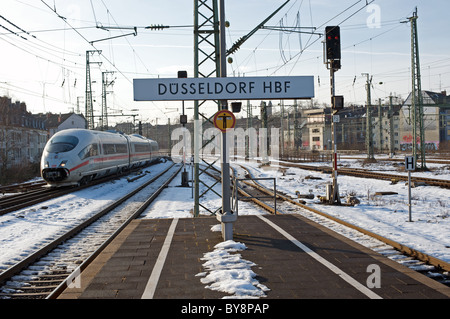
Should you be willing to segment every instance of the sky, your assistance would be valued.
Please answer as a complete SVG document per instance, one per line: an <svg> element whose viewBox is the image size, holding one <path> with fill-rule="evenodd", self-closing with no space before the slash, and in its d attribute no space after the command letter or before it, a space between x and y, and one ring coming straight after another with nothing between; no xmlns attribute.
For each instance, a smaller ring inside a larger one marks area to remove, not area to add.
<svg viewBox="0 0 450 319"><path fill-rule="evenodd" d="M163 124L178 118L182 107L182 101L160 102L133 102L133 78L177 77L177 71L187 70L189 78L193 76L194 51L193 46L193 1L183 0L162 1L150 0L3 0L0 15L0 95L7 95L15 101L25 102L31 113L65 113L79 109L84 114L86 75L86 51L101 50L101 54L90 54L90 65L95 115L101 115L102 91L102 72L106 75L109 124L132 121L132 113L139 121ZM302 101L304 105L330 103L329 72L323 62L323 34L326 25L339 25L341 30L342 67L336 74L336 95L343 95L346 103L364 105L366 98L366 73L372 78L372 103L385 100L391 94L405 99L411 90L411 26L407 22L417 7L422 89L438 92L446 90L450 93L450 38L446 33L450 2L443 0L398 0L394 1L382 0L291 0L264 25L278 29L259 29L232 56L233 62L227 65L227 76L289 76L314 75L315 97L312 102ZM230 24L226 31L227 49L241 37L247 34L283 4L286 0L226 0L225 5L226 19ZM190 121L193 114L193 102L185 102L186 112ZM144 28L151 25L165 25L171 27L163 30L150 30ZM314 34L288 32L288 28L297 27ZM212 115L217 108L211 103L202 112ZM259 101L252 101L253 114L259 114ZM294 101L283 101L288 107ZM273 105L279 105L281 101L272 101Z"/></svg>

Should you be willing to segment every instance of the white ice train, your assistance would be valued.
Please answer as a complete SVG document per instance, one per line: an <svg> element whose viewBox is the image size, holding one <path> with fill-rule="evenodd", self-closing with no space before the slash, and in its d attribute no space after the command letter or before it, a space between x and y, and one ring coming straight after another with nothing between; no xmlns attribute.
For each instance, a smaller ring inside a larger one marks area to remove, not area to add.
<svg viewBox="0 0 450 319"><path fill-rule="evenodd" d="M112 174L120 173L131 168L146 165L157 159L158 144L154 141L143 137L139 135L125 135L120 133L110 132L96 131L84 129L69 129L58 132L50 138L45 147L41 160L41 177L51 186L59 186L78 185L83 184L100 177Z"/></svg>

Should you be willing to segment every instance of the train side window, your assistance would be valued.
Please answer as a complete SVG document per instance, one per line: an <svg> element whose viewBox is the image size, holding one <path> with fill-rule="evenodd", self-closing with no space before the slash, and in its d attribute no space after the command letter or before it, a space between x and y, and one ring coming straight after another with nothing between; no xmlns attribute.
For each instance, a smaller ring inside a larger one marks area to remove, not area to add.
<svg viewBox="0 0 450 319"><path fill-rule="evenodd" d="M90 156L97 156L99 155L98 144L93 144L90 146L92 146L90 150Z"/></svg>
<svg viewBox="0 0 450 319"><path fill-rule="evenodd" d="M116 149L116 153L127 153L128 151L127 145L125 144L115 144Z"/></svg>
<svg viewBox="0 0 450 319"><path fill-rule="evenodd" d="M98 154L98 145L96 144L91 144L87 146L82 150L80 151L78 155L81 160L94 156L97 156Z"/></svg>
<svg viewBox="0 0 450 319"><path fill-rule="evenodd" d="M149 152L150 150L150 146L149 144L145 144L139 143L141 144L137 144L133 145L135 146L135 152Z"/></svg>
<svg viewBox="0 0 450 319"><path fill-rule="evenodd" d="M105 156L106 155L113 154L115 153L115 149L114 144L104 144L103 147Z"/></svg>

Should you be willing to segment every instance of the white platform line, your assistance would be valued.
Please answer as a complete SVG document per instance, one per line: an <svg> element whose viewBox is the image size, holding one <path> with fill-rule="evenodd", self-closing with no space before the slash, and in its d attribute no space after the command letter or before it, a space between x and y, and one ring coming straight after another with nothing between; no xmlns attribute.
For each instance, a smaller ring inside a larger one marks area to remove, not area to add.
<svg viewBox="0 0 450 319"><path fill-rule="evenodd" d="M334 265L310 249L280 227L269 220L265 218L261 215L255 215L258 217L276 230L301 249L309 255L325 266L343 279L348 283L364 294L368 297L372 299L382 299L379 295L360 283L356 280Z"/></svg>
<svg viewBox="0 0 450 319"><path fill-rule="evenodd" d="M178 218L174 218L170 226L166 237L162 247L160 253L154 266L148 282L142 295L141 299L152 299L154 295L166 258L172 241L176 226L178 222Z"/></svg>

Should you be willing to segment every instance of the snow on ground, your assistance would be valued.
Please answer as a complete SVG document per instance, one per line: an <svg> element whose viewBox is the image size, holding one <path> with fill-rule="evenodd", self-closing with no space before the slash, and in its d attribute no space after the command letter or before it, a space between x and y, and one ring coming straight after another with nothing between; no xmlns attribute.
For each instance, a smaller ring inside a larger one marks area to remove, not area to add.
<svg viewBox="0 0 450 319"><path fill-rule="evenodd" d="M338 177L340 195L353 194L361 201L355 207L321 205L316 198L310 200L306 199L307 205L433 256L450 263L450 190L428 186L420 186L412 189L412 222L408 222L408 189L403 181L391 186L389 181L357 178L342 175ZM151 173L132 183L128 183L126 178L100 185L26 208L0 217L0 271L9 267L39 247L44 245L56 234L61 233L79 223L110 203L151 178L170 164L160 163L147 169ZM198 274L200 280L211 289L216 289L232 294L231 298L250 297L261 297L268 288L255 281L254 274L251 270L252 262L243 260L236 251L245 248L242 243L233 242L218 246L213 252L204 252L205 272ZM251 167L251 173L256 177L277 177L277 190L296 198L296 192L303 194L325 195L326 184L331 182L330 174L289 168L283 173L275 163L269 167L263 167L253 162L238 161L231 164L241 163ZM181 176L177 176L140 218L192 218L193 203L192 188L178 187L181 183ZM418 173L412 172L413 176L417 174L444 179L450 179L450 165L428 163L431 172ZM221 199L210 191L201 201L203 205L216 209L221 206ZM399 165L380 162L363 166L378 171L396 171ZM265 214L249 203L239 202L239 215L250 214ZM363 167L362 160L341 158L339 164L345 167ZM386 196L373 196L378 191L391 191L399 194ZM271 188L272 181L260 182ZM221 190L219 184L213 188L220 194ZM306 164L325 165L330 163L304 163ZM230 269L235 269L230 272L225 271L224 265ZM318 181L307 176L321 177ZM202 209L201 214L209 214Z"/></svg>
<svg viewBox="0 0 450 319"><path fill-rule="evenodd" d="M300 194L315 194L315 199L304 199L309 206L393 240L450 263L450 190L431 186L421 186L411 189L412 203L412 222L409 222L408 201L408 188L405 182L399 182L392 186L390 181L360 178L342 175L338 176L339 191L341 196L354 195L360 200L360 204L353 207L343 206L331 206L320 204L316 196L326 194L326 184L333 182L329 174L292 168L286 169L285 177L277 164L267 168L254 163L245 163L252 168L252 173L256 177L277 177L277 189L296 199L297 190ZM427 163L431 171L418 173L412 171L412 176L417 174L426 177L445 179L450 179L450 165ZM370 169L382 172L390 171L400 174L408 174L404 172L397 172L398 166L379 161L381 162L370 164ZM362 166L362 160L340 158L339 164L353 168ZM399 194L394 195L376 196L375 192L394 192ZM308 179L307 175L321 178L320 180ZM271 182L260 181L261 183L271 187ZM327 165L327 163L314 163L318 165Z"/></svg>
<svg viewBox="0 0 450 319"><path fill-rule="evenodd" d="M236 242L232 240L227 240L216 245L214 251L205 253L202 259L206 261L202 266L208 271L197 274L196 276L203 277L200 280L203 284L208 285L204 288L224 292L232 295L225 298L253 298L266 297L265 292L271 290L260 283L254 278L258 275L251 270L251 266L257 266L253 262L242 259L241 255L234 252L245 250L246 248L245 244Z"/></svg>

